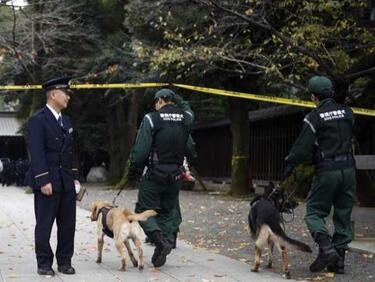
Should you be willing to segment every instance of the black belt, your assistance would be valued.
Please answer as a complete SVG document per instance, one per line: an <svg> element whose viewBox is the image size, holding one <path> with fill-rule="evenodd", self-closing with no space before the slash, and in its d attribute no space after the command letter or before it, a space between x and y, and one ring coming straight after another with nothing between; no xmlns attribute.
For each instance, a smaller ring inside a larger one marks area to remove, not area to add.
<svg viewBox="0 0 375 282"><path fill-rule="evenodd" d="M334 169L345 168L354 166L355 162L353 156L349 155L344 155L340 156L336 156L331 158L325 158L316 164L315 166L317 170L324 169Z"/></svg>
<svg viewBox="0 0 375 282"><path fill-rule="evenodd" d="M324 157L322 161L323 162L327 161L336 162L341 162L353 160L353 156L351 155L338 155L334 156L330 158Z"/></svg>

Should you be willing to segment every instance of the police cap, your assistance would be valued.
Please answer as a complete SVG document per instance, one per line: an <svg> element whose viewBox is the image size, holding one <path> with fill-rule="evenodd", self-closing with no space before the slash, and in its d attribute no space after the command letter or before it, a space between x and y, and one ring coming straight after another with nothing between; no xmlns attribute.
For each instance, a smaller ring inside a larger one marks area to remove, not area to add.
<svg viewBox="0 0 375 282"><path fill-rule="evenodd" d="M54 89L69 89L70 87L69 82L71 79L71 77L69 76L63 76L65 77L60 77L48 80L42 84L42 88L46 91L48 91Z"/></svg>
<svg viewBox="0 0 375 282"><path fill-rule="evenodd" d="M175 92L169 89L165 88L163 89L162 89L156 92L156 93L154 97L154 101L155 101L160 98L169 98L170 100L174 100L175 96Z"/></svg>
<svg viewBox="0 0 375 282"><path fill-rule="evenodd" d="M308 90L320 98L325 98L334 96L333 95L333 85L331 81L328 77L324 76L314 76L308 80Z"/></svg>

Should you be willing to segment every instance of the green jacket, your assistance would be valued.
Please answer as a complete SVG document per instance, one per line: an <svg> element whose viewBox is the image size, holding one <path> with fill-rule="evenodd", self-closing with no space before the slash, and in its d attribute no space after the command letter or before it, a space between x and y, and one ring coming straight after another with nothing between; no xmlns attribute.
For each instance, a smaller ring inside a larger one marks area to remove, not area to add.
<svg viewBox="0 0 375 282"><path fill-rule="evenodd" d="M142 171L145 166L149 165L151 157L155 161L162 163L173 163L182 165L184 156L194 155L193 141L190 135L192 124L194 119L194 115L188 103L180 98L176 96L177 104L168 104L161 108L158 112L154 112L146 114L140 126L131 154L131 159L132 167L138 171Z"/></svg>
<svg viewBox="0 0 375 282"><path fill-rule="evenodd" d="M317 169L323 166L331 168L337 168L350 166L354 165L352 154L352 132L354 121L353 113L350 107L336 103L332 98L327 98L320 102L316 109L312 110L304 119L302 131L291 149L289 154L285 159L287 164L286 169L285 176L289 175L295 166L304 163L311 163L315 164Z"/></svg>

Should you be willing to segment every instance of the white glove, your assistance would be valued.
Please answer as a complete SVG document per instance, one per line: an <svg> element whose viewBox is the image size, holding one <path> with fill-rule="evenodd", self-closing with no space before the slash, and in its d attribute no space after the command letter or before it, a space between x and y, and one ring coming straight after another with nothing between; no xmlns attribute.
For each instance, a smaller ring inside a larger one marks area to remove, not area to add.
<svg viewBox="0 0 375 282"><path fill-rule="evenodd" d="M78 180L74 180L75 188L76 195L77 194L80 192L81 186L80 182Z"/></svg>

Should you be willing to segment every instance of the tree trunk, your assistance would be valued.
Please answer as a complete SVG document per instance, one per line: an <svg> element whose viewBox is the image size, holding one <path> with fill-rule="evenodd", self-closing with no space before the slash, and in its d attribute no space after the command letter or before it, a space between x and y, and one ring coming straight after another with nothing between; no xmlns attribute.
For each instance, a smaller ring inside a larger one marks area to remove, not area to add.
<svg viewBox="0 0 375 282"><path fill-rule="evenodd" d="M232 181L230 192L231 195L235 196L248 195L251 191L249 177L249 129L249 123L247 105L242 99L234 98L229 98L232 139L233 140L232 151L231 177Z"/></svg>
<svg viewBox="0 0 375 282"><path fill-rule="evenodd" d="M126 188L127 182L127 172L128 168L125 166L130 154L131 149L134 143L136 135L139 110L140 93L136 93L132 95L128 109L126 128L126 145L124 148L124 150L120 156L123 162L121 168L121 180L117 183L116 188L118 189L122 189Z"/></svg>
<svg viewBox="0 0 375 282"><path fill-rule="evenodd" d="M113 106L109 108L109 114L108 112L109 122L109 134L110 142L109 153L110 157L109 174L109 182L112 184L117 183L121 178L123 170L124 164L124 158L127 158L126 152L128 152L127 148L127 130L125 113L123 101L120 101Z"/></svg>
<svg viewBox="0 0 375 282"><path fill-rule="evenodd" d="M375 121L373 117L370 117L357 115L355 122L355 136L358 143L355 153L367 155L375 154ZM375 171L357 170L357 196L361 206L375 206L375 185L374 181L375 175ZM373 77L366 86L360 100L355 106L367 108L372 108L375 103L375 77Z"/></svg>

